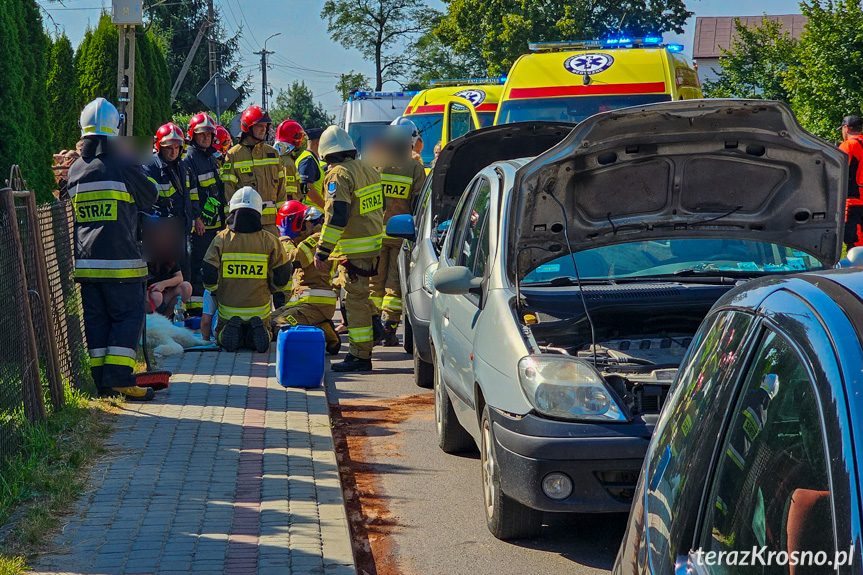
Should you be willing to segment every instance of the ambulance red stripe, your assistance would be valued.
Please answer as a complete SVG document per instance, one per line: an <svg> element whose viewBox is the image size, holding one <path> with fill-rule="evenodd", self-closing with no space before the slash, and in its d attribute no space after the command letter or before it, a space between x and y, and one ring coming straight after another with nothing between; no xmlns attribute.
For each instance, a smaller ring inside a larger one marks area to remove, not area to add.
<svg viewBox="0 0 863 575"><path fill-rule="evenodd" d="M665 82L651 82L649 83L612 84L595 84L586 86L580 85L531 88L514 88L510 90L509 99L541 98L571 96L626 94L637 94L662 93L667 92Z"/></svg>

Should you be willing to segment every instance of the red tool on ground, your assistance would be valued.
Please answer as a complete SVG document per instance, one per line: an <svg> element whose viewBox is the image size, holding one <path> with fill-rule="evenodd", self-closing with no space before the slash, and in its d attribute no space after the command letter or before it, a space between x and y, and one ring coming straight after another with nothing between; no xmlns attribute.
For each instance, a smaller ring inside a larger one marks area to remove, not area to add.
<svg viewBox="0 0 863 575"><path fill-rule="evenodd" d="M153 370L151 364L147 347L146 324L146 316L145 319L143 329L142 345L147 371L135 374L137 387L149 387L156 391L164 390L168 388L172 372L165 370ZM149 296L149 290L146 290L145 295L148 305L155 314L155 309Z"/></svg>

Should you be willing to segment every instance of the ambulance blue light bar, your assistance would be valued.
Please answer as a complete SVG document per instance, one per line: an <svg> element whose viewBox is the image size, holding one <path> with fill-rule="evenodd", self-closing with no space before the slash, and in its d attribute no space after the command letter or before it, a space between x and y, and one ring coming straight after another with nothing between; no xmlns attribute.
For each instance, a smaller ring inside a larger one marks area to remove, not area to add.
<svg viewBox="0 0 863 575"><path fill-rule="evenodd" d="M608 38L603 40L587 40L544 42L529 43L529 49L534 52L543 52L567 50L582 49L600 49L623 48L656 47L663 47L663 38L660 36L633 37L628 37ZM682 51L683 47L677 44L664 45L672 52L677 52Z"/></svg>
<svg viewBox="0 0 863 575"><path fill-rule="evenodd" d="M373 99L396 98L405 98L414 96L419 92L415 91L389 92L362 91L358 91L351 94L351 99Z"/></svg>
<svg viewBox="0 0 863 575"><path fill-rule="evenodd" d="M435 79L430 81L430 85L437 87L444 86L475 85L497 85L504 84L506 80L506 77L486 77L484 78L474 78L452 79Z"/></svg>

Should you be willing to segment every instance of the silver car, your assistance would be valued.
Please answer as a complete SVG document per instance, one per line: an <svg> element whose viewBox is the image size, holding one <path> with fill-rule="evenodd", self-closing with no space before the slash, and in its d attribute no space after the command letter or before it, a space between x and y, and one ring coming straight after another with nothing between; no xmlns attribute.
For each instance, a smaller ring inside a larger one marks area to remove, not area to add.
<svg viewBox="0 0 863 575"><path fill-rule="evenodd" d="M764 101L706 100L665 103L598 114L578 125L562 143L536 158L493 163L478 173L460 199L433 278L435 289L430 329L434 370L435 412L439 445L448 453L479 447L487 524L494 535L505 540L536 534L545 512L624 512L629 509L650 436L693 335L715 302L736 285L752 278L833 267L840 257L848 159L831 145L804 131L784 104Z"/></svg>

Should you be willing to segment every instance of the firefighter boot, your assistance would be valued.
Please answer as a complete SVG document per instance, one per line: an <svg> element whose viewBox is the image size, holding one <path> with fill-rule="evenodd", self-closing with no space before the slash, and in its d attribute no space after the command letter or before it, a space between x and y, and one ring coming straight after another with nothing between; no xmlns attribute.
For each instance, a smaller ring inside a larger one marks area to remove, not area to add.
<svg viewBox="0 0 863 575"><path fill-rule="evenodd" d="M379 345L384 339L386 334L383 325L381 321L380 315L374 315L372 317L373 339L374 345Z"/></svg>
<svg viewBox="0 0 863 575"><path fill-rule="evenodd" d="M383 340L383 347L397 347L401 345L396 332L399 324L398 322L384 322L384 330L385 334Z"/></svg>
<svg viewBox="0 0 863 575"><path fill-rule="evenodd" d="M252 338L255 350L260 353L265 353L269 351L271 338L270 333L265 326L262 319L259 317L254 317L249 321L252 332Z"/></svg>
<svg viewBox="0 0 863 575"><path fill-rule="evenodd" d="M127 400L132 401L149 401L155 398L154 390L148 387L144 388L136 386L129 386L127 387L114 387L107 391L100 392L100 396L117 397L122 397Z"/></svg>
<svg viewBox="0 0 863 575"><path fill-rule="evenodd" d="M367 372L372 371L372 363L371 359L361 359L348 353L344 361L332 365L332 371L337 372Z"/></svg>
<svg viewBox="0 0 863 575"><path fill-rule="evenodd" d="M233 316L218 337L219 342L225 351L233 353L237 351L239 347L242 324L242 319L237 316Z"/></svg>
<svg viewBox="0 0 863 575"><path fill-rule="evenodd" d="M326 321L315 326L322 330L325 338L326 346L326 352L330 355L336 355L340 352L341 344L341 340L339 336L336 332L332 320Z"/></svg>

